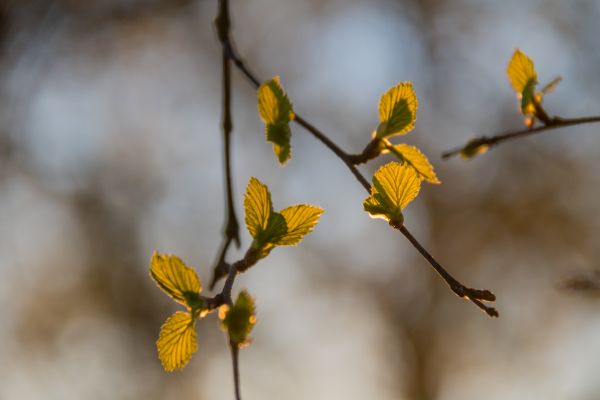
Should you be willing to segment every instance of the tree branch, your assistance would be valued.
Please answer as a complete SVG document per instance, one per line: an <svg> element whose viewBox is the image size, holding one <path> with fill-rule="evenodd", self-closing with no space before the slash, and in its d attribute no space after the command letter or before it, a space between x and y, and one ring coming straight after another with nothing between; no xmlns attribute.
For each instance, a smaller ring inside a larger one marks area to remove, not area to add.
<svg viewBox="0 0 600 400"><path fill-rule="evenodd" d="M410 242L432 266L448 284L453 292L462 298L467 298L480 308L484 310L490 317L498 317L498 312L493 308L482 305L481 300L486 301L494 301L495 297L490 291L473 289L467 287L463 285L445 270L420 244L403 225L400 230L407 238ZM312 124L296 113L294 121L304 128L327 147L339 158L343 161L359 182L370 195L371 190L371 186L368 181L355 166L360 156L349 155L345 152L323 133ZM223 44L229 55L234 64L251 83L257 88L260 86L260 80L251 71L236 51L230 36Z"/></svg>
<svg viewBox="0 0 600 400"><path fill-rule="evenodd" d="M591 117L573 118L565 118L555 117L551 119L544 125L534 128L530 128L508 132L488 137L484 136L473 139L460 148L453 149L442 153L442 158L447 159L459 154L478 154L477 149L481 149L485 152L489 148L506 141L539 133L550 130L571 126L600 122L600 116L589 116ZM465 158L469 158L467 155Z"/></svg>

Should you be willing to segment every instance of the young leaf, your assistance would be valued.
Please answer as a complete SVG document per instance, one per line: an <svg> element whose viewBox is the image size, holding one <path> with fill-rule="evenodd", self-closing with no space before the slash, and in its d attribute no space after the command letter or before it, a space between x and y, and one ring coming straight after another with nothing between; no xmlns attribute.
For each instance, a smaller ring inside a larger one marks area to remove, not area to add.
<svg viewBox="0 0 600 400"><path fill-rule="evenodd" d="M151 259L150 274L159 287L168 295L176 301L182 304L191 310L196 306L199 299L199 294L202 290L201 283L195 271L191 268L185 265L183 261L175 255L161 254L155 251Z"/></svg>
<svg viewBox="0 0 600 400"><path fill-rule="evenodd" d="M403 221L402 209L412 201L417 196L420 189L421 180L418 176L414 169L406 164L402 165L396 162L391 162L379 168L374 175L370 196L363 203L364 209L374 218L381 218L391 222L402 223Z"/></svg>
<svg viewBox="0 0 600 400"><path fill-rule="evenodd" d="M425 155L416 147L405 144L398 144L388 149L393 153L404 163L406 163L413 168L421 178L433 184L441 184L432 166Z"/></svg>
<svg viewBox="0 0 600 400"><path fill-rule="evenodd" d="M402 82L387 91L380 99L379 108L379 115L380 123L376 132L376 137L381 139L395 135L401 135L410 132L414 127L418 105L418 101L411 82Z"/></svg>
<svg viewBox="0 0 600 400"><path fill-rule="evenodd" d="M250 340L249 335L256 321L255 308L255 302L251 295L243 289L238 296L236 301L230 309L226 305L223 311L219 311L219 316L222 320L223 327L227 331L231 341L239 347L249 344Z"/></svg>
<svg viewBox="0 0 600 400"><path fill-rule="evenodd" d="M262 236L267 229L272 211L272 206L271 197L267 186L260 182L257 178L251 177L248 184L244 198L245 220L247 228L252 237L256 239Z"/></svg>
<svg viewBox="0 0 600 400"><path fill-rule="evenodd" d="M252 176L248 184L244 200L245 218L248 230L254 239L254 247L261 250L261 258L267 255L272 248L277 245L294 245L300 242L303 237L313 229L323 211L320 207L308 205L298 205L289 207L279 212L272 211L272 204L270 194L266 186Z"/></svg>
<svg viewBox="0 0 600 400"><path fill-rule="evenodd" d="M195 320L190 313L178 311L168 318L161 328L159 338L156 343L159 357L163 366L166 371L173 371L177 369L182 369L189 361L192 355L197 349L197 338L195 328Z"/></svg>
<svg viewBox="0 0 600 400"><path fill-rule="evenodd" d="M281 165L286 163L291 157L291 147L290 143L291 137L291 131L289 126L289 122L294 119L294 114L292 109L292 105L280 84L279 77L277 76L272 79L262 84L258 90L258 109L262 120L265 124L266 134L267 141L272 142L275 153Z"/></svg>
<svg viewBox="0 0 600 400"><path fill-rule="evenodd" d="M303 238L307 234L312 231L318 222L320 217L324 210L319 207L305 204L301 204L288 207L280 211L285 221L287 229L286 232L275 240L273 244L292 246L298 244Z"/></svg>
<svg viewBox="0 0 600 400"><path fill-rule="evenodd" d="M507 74L511 84L517 94L521 96L528 85L530 85L532 81L534 87L537 82L537 75L532 60L525 54L518 49L516 49L508 65Z"/></svg>
<svg viewBox="0 0 600 400"><path fill-rule="evenodd" d="M521 102L520 107L523 115L534 115L536 110L533 101L535 93L535 88L538 82L536 73L533 62L529 57L518 49L516 49L507 67L507 74L511 84Z"/></svg>

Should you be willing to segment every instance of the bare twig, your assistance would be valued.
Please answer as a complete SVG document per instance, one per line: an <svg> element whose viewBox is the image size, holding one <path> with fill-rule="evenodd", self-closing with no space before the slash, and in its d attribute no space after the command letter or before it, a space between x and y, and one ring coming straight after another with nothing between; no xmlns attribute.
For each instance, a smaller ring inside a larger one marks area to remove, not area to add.
<svg viewBox="0 0 600 400"><path fill-rule="evenodd" d="M565 118L555 117L549 120L547 124L533 128L529 128L520 130L512 131L488 137L484 136L476 138L470 141L462 147L447 151L441 154L443 159L447 159L453 156L479 148L489 148L506 141L539 133L550 130L577 125L600 122L600 116L590 116L592 117L572 118Z"/></svg>
<svg viewBox="0 0 600 400"><path fill-rule="evenodd" d="M230 340L230 348L232 360L234 381L235 395L236 400L241 400L240 385L239 362L239 348L237 344Z"/></svg>
<svg viewBox="0 0 600 400"><path fill-rule="evenodd" d="M213 269L213 277L211 281L210 288L212 290L216 282L227 273L225 258L229 247L233 240L239 249L240 244L239 233L239 225L236 214L233 199L231 164L231 144L230 140L233 127L231 113L231 65L228 53L225 46L222 46L222 78L223 118L222 122L226 196L227 206L226 211L223 243L216 263ZM215 21L220 42L225 44L229 39L230 23L228 5L228 0L220 0L219 5L219 13Z"/></svg>
<svg viewBox="0 0 600 400"><path fill-rule="evenodd" d="M487 290L480 290L467 287L462 284L457 280L442 267L412 235L403 225L399 226L391 225L400 231L433 267L436 271L446 282L452 291L458 296L462 298L468 299L484 311L491 317L498 317L499 313L495 308L487 306L481 301L492 302L496 300L495 295L491 292Z"/></svg>

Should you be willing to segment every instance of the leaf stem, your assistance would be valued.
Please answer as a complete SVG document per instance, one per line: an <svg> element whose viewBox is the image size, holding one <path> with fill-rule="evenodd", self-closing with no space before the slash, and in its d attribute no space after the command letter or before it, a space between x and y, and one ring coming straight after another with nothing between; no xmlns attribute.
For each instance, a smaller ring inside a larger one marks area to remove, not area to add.
<svg viewBox="0 0 600 400"><path fill-rule="evenodd" d="M555 117L551 119L544 125L533 128L530 128L506 132L489 137L483 136L476 138L470 141L462 147L450 150L442 153L442 158L447 159L457 155L469 148L475 148L481 146L486 146L491 147L506 141L539 133L550 130L571 126L600 122L600 116L588 116L590 117L572 118L565 118Z"/></svg>

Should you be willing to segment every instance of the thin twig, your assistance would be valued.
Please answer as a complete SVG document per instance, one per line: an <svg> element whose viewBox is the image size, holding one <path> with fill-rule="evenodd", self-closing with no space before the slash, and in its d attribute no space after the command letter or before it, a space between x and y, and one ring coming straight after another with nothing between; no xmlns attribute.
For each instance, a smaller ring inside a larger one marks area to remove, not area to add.
<svg viewBox="0 0 600 400"><path fill-rule="evenodd" d="M222 122L225 177L226 196L227 206L226 210L223 242L219 256L216 263L213 268L213 277L211 281L210 288L212 290L216 282L227 273L225 259L229 247L233 239L239 249L240 245L239 232L239 225L234 206L232 184L231 159L231 134L233 127L231 113L231 63L229 57L229 53L224 45L222 48L222 83L223 117ZM228 4L228 0L220 0L219 5L219 13L215 21L220 42L225 44L228 40L230 29L230 24Z"/></svg>
<svg viewBox="0 0 600 400"><path fill-rule="evenodd" d="M496 299L494 294L487 290L481 290L470 288L465 286L457 280L440 265L429 253L412 235L406 228L404 225L397 227L400 231L433 267L436 271L445 281L453 292L460 297L468 299L484 311L491 317L498 317L499 313L495 308L487 306L481 302L484 301L495 301Z"/></svg>
<svg viewBox="0 0 600 400"><path fill-rule="evenodd" d="M234 381L235 395L236 400L241 400L240 387L239 361L239 348L237 344L230 340L230 348L232 360Z"/></svg>
<svg viewBox="0 0 600 400"><path fill-rule="evenodd" d="M462 147L447 151L441 154L443 159L447 159L470 149L475 149L484 146L491 147L506 141L535 134L550 130L577 125L600 122L600 116L590 116L592 117L572 118L564 118L556 117L550 120L547 124L534 128L530 128L507 132L489 137L484 136L476 138L470 141Z"/></svg>
<svg viewBox="0 0 600 400"><path fill-rule="evenodd" d="M331 140L323 133L303 118L296 114L294 121L303 127L319 140L342 160L365 189L370 193L370 185L366 179L358 170L347 153L342 150Z"/></svg>
<svg viewBox="0 0 600 400"><path fill-rule="evenodd" d="M225 260L226 255L229 247L233 240L230 236L225 236L224 240L221 245L218 256L214 264L213 271L213 275L209 286L210 290L213 290L216 283L223 277L228 273L230 266Z"/></svg>
<svg viewBox="0 0 600 400"><path fill-rule="evenodd" d="M494 308L488 307L481 303L481 300L486 301L494 301L495 297L490 291L473 289L467 287L463 285L451 275L430 255L410 233L406 227L402 226L401 231L411 243L432 266L448 284L453 292L462 298L467 298L480 308L484 310L490 317L497 317L498 313ZM365 178L356 167L352 156L342 150L320 130L303 118L296 114L295 121L319 140L335 154L335 155L342 160L369 194L371 191L371 186ZM224 45L229 52L229 56L235 65L257 89L260 85L260 81L250 70L236 51L230 36Z"/></svg>

